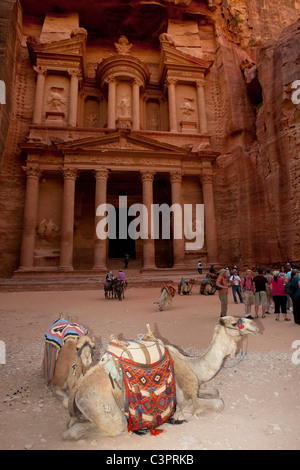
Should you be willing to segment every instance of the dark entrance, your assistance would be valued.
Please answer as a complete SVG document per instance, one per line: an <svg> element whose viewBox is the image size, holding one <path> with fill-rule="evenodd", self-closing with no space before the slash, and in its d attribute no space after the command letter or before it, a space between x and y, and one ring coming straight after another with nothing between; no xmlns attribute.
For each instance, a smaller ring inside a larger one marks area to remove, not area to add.
<svg viewBox="0 0 300 470"><path fill-rule="evenodd" d="M136 260L141 262L141 257L142 253L140 240L131 239L128 235L128 225L136 218L133 216L128 216L129 207L134 204L142 202L142 185L139 173L137 172L112 172L109 177L107 187L107 202L113 206L115 210L116 230L116 239L109 237L108 246L108 259L120 259L124 260L126 254L129 255L130 260ZM120 207L120 198L126 197L126 207Z"/></svg>
<svg viewBox="0 0 300 470"><path fill-rule="evenodd" d="M160 214L159 227L159 239L155 240L155 257L156 267L161 268L169 268L173 266L173 245L172 222L172 215L171 213L170 230L170 239L162 239L162 226L166 221L162 220L162 216ZM171 200L171 186L168 174L160 173L155 175L153 186L153 202L157 205L166 204L170 207L172 203Z"/></svg>
<svg viewBox="0 0 300 470"><path fill-rule="evenodd" d="M74 233L73 264L75 270L89 270L93 268L94 262L94 251L95 229L95 181L92 172L84 172L76 179L74 218Z"/></svg>

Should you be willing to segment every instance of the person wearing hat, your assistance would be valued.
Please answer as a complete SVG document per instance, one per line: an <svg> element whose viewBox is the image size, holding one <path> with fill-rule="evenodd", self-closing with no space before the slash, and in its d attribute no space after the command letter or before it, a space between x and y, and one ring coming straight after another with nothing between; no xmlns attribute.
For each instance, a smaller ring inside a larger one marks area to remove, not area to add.
<svg viewBox="0 0 300 470"><path fill-rule="evenodd" d="M227 315L228 297L228 291L229 285L226 279L226 271L225 269L221 269L219 273L219 275L216 282L216 286L219 293L219 297L221 304L221 311L220 316L222 317Z"/></svg>
<svg viewBox="0 0 300 470"><path fill-rule="evenodd" d="M246 318L253 319L251 315L251 308L253 304L254 306L254 292L253 287L252 270L248 269L246 272L246 277L243 277L241 281L241 286L243 294L242 294L245 306L245 314Z"/></svg>

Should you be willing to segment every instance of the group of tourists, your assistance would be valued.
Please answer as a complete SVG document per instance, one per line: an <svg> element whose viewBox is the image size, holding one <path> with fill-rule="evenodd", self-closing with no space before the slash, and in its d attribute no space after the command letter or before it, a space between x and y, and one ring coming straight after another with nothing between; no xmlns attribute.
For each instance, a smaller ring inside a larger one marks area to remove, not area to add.
<svg viewBox="0 0 300 470"><path fill-rule="evenodd" d="M272 272L268 269L259 268L256 275L251 269L247 269L244 276L240 276L237 266L234 266L231 271L227 268L220 270L216 284L221 305L221 316L227 316L228 294L229 288L232 288L233 299L235 303L243 303L245 307L245 317L251 319L259 317L259 310L261 307L261 317L265 318L266 314L270 314L270 310L274 308L275 320L279 321L281 313L285 322L290 320L287 313L292 312L294 316L294 324L300 324L300 273L299 268L295 265L288 263L279 269ZM254 318L252 315L252 306L254 306Z"/></svg>

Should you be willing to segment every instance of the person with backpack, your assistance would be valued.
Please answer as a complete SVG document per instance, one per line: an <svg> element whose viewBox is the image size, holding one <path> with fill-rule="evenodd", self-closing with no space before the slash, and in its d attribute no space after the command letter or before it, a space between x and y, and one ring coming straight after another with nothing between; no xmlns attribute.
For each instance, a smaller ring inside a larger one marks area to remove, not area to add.
<svg viewBox="0 0 300 470"><path fill-rule="evenodd" d="M246 318L253 319L251 315L251 308L253 304L254 306L254 294L253 285L252 272L249 268L246 272L246 277L243 277L241 281L241 286L243 294L242 294L245 306L245 314Z"/></svg>
<svg viewBox="0 0 300 470"><path fill-rule="evenodd" d="M291 297L293 302L293 310L294 320L295 324L296 324L300 325L300 278L299 271L300 270L296 269L294 271L294 275L292 279L292 290L290 294Z"/></svg>
<svg viewBox="0 0 300 470"><path fill-rule="evenodd" d="M232 285L232 290L234 302L236 305L238 302L236 294L237 294L240 300L240 303L244 303L241 291L240 283L241 285L241 280L240 276L239 276L236 268L234 268L231 275L230 280L230 281Z"/></svg>

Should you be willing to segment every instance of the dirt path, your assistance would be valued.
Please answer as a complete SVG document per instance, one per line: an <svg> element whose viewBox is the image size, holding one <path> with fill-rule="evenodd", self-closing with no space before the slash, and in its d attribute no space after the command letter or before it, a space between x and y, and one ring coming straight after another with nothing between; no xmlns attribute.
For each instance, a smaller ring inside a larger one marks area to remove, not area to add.
<svg viewBox="0 0 300 470"><path fill-rule="evenodd" d="M62 441L61 434L68 420L68 413L46 385L41 373L45 333L61 312L86 326L97 341L95 362L99 359L111 334L122 334L125 339L133 339L145 331L145 324L149 323L157 336L167 343L179 345L189 353L198 353L209 346L219 314L219 300L217 296L207 297L198 294L199 290L197 285L189 297L174 296L172 310L160 312L154 303L159 297L159 288L128 288L125 301L105 300L102 291L0 293L0 340L6 343L6 363L0 366L0 449L89 449L124 450L273 449L300 449L300 366L300 356L292 346L296 340L300 341L300 327L294 324L292 314L290 322L275 322L272 314L263 319L256 320L260 328L259 336L249 336L242 347L246 355L236 366L231 359L210 383L218 388L225 407L221 414L207 413L179 426L163 425L164 432L156 436L125 433L115 438L93 438L76 442ZM243 305L235 305L229 296L228 314L244 316Z"/></svg>

